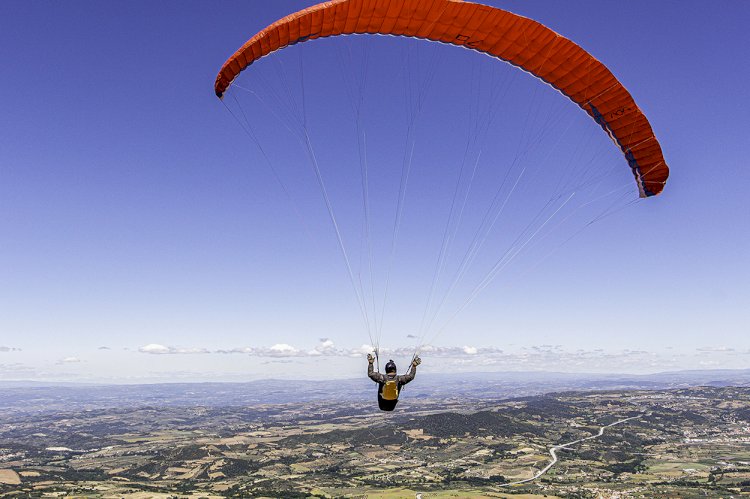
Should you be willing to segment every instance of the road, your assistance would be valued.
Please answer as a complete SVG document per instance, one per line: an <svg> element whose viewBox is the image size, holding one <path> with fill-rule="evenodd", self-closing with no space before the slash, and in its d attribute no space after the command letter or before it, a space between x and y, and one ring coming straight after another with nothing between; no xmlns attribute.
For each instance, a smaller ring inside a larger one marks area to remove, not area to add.
<svg viewBox="0 0 750 499"><path fill-rule="evenodd" d="M531 478L499 485L502 487L516 485L530 482L536 480L554 466L558 462L557 450L566 448L584 441L597 438L603 435L606 428L621 424L630 420L641 418L644 415L639 415L620 420L601 427L598 433L593 435L563 444L556 445L550 448L549 452L552 458L551 462L547 464L544 468L539 471Z"/></svg>

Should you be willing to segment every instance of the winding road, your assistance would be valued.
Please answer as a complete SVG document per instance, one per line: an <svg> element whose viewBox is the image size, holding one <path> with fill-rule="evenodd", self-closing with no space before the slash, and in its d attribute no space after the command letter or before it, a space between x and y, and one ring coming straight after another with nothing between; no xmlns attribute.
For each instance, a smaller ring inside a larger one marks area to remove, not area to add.
<svg viewBox="0 0 750 499"><path fill-rule="evenodd" d="M557 454L557 450L567 448L572 445L602 436L606 428L621 424L630 420L637 419L645 416L642 414L640 415L631 417L616 421L610 424L601 427L598 433L593 435L563 444L556 445L550 448L549 452L552 458L551 462L547 464L544 468L537 472L533 477L513 482L498 485L504 487L521 484L533 481L535 480L544 474L556 464L558 460Z"/></svg>

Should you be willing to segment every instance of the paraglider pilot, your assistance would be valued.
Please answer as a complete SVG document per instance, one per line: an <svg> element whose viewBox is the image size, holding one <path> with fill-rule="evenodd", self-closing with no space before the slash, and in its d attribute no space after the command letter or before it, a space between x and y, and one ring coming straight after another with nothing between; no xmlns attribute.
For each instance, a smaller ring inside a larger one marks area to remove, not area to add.
<svg viewBox="0 0 750 499"><path fill-rule="evenodd" d="M421 359L417 355L412 361L410 371L405 375L397 375L397 371L396 364L391 360L385 365L385 374L374 371L374 362L375 358L370 354L368 354L368 377L378 383L378 400L379 408L384 411L393 411L398 401L399 394L403 385L407 384L415 378L417 366L421 363Z"/></svg>

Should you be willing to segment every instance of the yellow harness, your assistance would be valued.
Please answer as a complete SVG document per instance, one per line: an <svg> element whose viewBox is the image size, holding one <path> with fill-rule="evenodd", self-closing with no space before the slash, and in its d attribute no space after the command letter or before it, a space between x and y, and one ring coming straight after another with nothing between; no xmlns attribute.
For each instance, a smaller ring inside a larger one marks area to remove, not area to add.
<svg viewBox="0 0 750 499"><path fill-rule="evenodd" d="M397 380L390 380L385 382L381 393L381 397L385 400L397 400L399 395L398 386Z"/></svg>

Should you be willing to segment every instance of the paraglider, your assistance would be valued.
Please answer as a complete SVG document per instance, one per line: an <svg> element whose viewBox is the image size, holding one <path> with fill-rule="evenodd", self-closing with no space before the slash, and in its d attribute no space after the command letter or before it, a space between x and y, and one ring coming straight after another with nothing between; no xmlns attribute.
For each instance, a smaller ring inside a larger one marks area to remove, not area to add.
<svg viewBox="0 0 750 499"><path fill-rule="evenodd" d="M545 82L566 96L589 116L618 147L634 177L639 198L661 194L669 173L660 145L648 120L631 95L609 69L580 46L534 20L486 5L458 0L332 0L298 11L273 23L253 36L223 64L215 80L214 91L222 99L240 74L255 62L286 47L316 39L356 34L376 34L421 39L462 47L506 62ZM427 314L431 306L440 309L475 258L489 231L506 208L524 174L522 169L515 177L505 176L466 251L442 300L433 298L434 287L445 267L445 257L455 232L453 221L462 219L471 185L467 186L463 205L457 202L458 184L455 189L425 310L417 337L419 342L407 375L398 376L393 360L386 365L385 374L374 371L373 357L368 355L368 376L378 383L379 408L388 412L395 408L401 388L413 379L420 361L418 352L438 312ZM555 191L538 212L518 209L514 214L529 212L529 220L515 223L518 233L490 266L451 318L463 309L520 252L541 238L541 231L552 226L551 219L563 218L563 208L570 208L570 214L608 195L599 195L592 201L583 201L576 207L566 206L576 191L563 193ZM303 128L296 137L305 149L324 199L357 299L371 337L371 344L377 353L385 299L379 304L365 298L367 287L352 269L307 130L307 119L305 115L299 121ZM572 185L597 184L599 173L594 166L579 173ZM399 186L393 236L393 249L398 236L405 182ZM253 116L243 110L236 118L255 142L260 142L250 125ZM361 162L366 165L363 134L359 130L360 109L357 108L356 132ZM367 173L363 166L363 213L369 217ZM289 108L277 113L282 118L298 108L292 98ZM371 253L370 222L366 220L367 243L362 245ZM269 85L270 95L284 95L289 91ZM401 179L407 178L410 166L405 159ZM412 158L413 144L406 138L411 150L403 156ZM387 295L391 276L384 278ZM457 183L462 182L463 162ZM301 109L305 112L303 89ZM551 184L565 185L562 181Z"/></svg>
<svg viewBox="0 0 750 499"><path fill-rule="evenodd" d="M418 356L413 359L411 363L409 372L405 375L398 375L396 365L392 359L385 366L385 374L375 372L374 367L375 358L369 353L367 357L368 363L368 377L378 384L378 405L381 411L393 411L398 403L398 399L402 387L410 382L415 378L417 367L421 364L421 360Z"/></svg>

